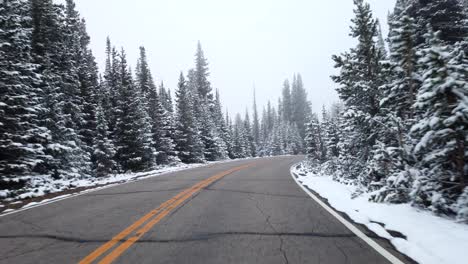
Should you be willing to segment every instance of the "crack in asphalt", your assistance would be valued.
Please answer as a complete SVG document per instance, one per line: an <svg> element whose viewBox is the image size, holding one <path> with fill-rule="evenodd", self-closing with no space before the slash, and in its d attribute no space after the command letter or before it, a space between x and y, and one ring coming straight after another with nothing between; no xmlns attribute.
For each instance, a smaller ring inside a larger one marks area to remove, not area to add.
<svg viewBox="0 0 468 264"><path fill-rule="evenodd" d="M25 251L20 251L22 252L12 255L7 255L8 253L13 252L14 252L16 248L7 252L7 254L6 254L0 258L0 260L5 260L11 258L17 257L25 255L32 253L41 251L47 248L57 244L57 242L52 242L33 249L29 249Z"/></svg>
<svg viewBox="0 0 468 264"><path fill-rule="evenodd" d="M357 237L353 234L342 234L320 233L308 232L302 233L270 232L260 232L238 231L229 231L225 232L220 232L199 234L192 237L167 239L142 239L135 242L138 243L173 243L190 242L214 239L226 236L273 236L296 237L307 237L330 238L352 238ZM17 238L40 239L51 239L65 242L84 243L98 243L107 242L113 239L86 239L69 236L46 234L22 234L20 235L1 235L0 239L13 239Z"/></svg>
<svg viewBox="0 0 468 264"><path fill-rule="evenodd" d="M282 253L284 259L286 264L289 264L289 260L288 260L286 252L283 247L284 241L283 236L279 234L279 233L277 230L270 221L271 216L266 214L260 207L259 202L252 197L254 196L249 195L249 199L255 202L255 205L258 211L266 218L266 222L274 232L278 234L279 235L277 235L280 241L279 251Z"/></svg>
<svg viewBox="0 0 468 264"><path fill-rule="evenodd" d="M341 246L341 245L338 244L338 241L334 241L334 243L339 252L345 257L345 262L343 263L346 263L344 264L349 263L349 259L348 256Z"/></svg>

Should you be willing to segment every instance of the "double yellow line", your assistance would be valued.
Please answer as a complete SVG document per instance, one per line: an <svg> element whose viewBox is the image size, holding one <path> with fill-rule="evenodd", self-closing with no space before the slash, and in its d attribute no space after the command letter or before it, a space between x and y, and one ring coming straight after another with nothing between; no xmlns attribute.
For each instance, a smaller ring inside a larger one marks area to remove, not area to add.
<svg viewBox="0 0 468 264"><path fill-rule="evenodd" d="M100 264L104 264L111 263L121 255L131 246L136 242L155 225L159 222L172 211L196 193L202 189L217 181L225 176L237 171L244 169L251 166L251 164L248 165L240 166L220 173L215 175L200 182L178 194L158 207L142 217L106 243L98 248L78 263L81 264L87 264L91 263L102 256L119 243L120 243L117 247L99 261Z"/></svg>

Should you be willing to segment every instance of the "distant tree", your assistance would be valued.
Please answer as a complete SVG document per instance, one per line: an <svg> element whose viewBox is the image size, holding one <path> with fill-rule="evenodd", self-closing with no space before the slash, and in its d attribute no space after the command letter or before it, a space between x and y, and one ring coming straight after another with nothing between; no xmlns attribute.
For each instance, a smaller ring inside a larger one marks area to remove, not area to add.
<svg viewBox="0 0 468 264"><path fill-rule="evenodd" d="M291 98L291 92L290 85L288 80L285 80L283 85L282 98L283 105L283 109L282 114L281 112L283 118L286 122L290 122L292 118L292 110L293 108Z"/></svg>
<svg viewBox="0 0 468 264"><path fill-rule="evenodd" d="M254 89L253 102L253 109L252 132L254 140L255 145L258 147L260 144L261 137L260 136L260 128L261 130L260 123L258 113L255 90Z"/></svg>
<svg viewBox="0 0 468 264"><path fill-rule="evenodd" d="M307 93L304 86L301 75L297 74L293 82L291 94L291 101L292 121L297 127L302 138L306 137L305 136L305 125L307 121L308 116L312 113L310 103L307 99Z"/></svg>
<svg viewBox="0 0 468 264"><path fill-rule="evenodd" d="M209 72L208 67L208 63L204 55L200 42L198 42L197 47L197 51L195 57L195 80L196 86L198 90L199 96L203 99L213 99L211 84L208 80Z"/></svg>

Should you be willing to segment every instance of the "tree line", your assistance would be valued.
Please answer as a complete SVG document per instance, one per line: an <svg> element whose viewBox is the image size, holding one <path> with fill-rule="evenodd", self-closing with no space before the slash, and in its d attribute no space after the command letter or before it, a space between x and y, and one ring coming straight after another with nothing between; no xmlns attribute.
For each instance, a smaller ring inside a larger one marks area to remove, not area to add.
<svg viewBox="0 0 468 264"><path fill-rule="evenodd" d="M462 221L468 221L468 62L466 54L468 50L468 25L466 1L448 0L427 1L421 0L398 0L394 10L389 16L390 33L386 41L382 36L378 20L374 18L369 5L362 0L354 0L355 6L350 35L357 40L357 45L348 51L332 57L340 74L331 77L338 85L337 91L343 102L322 113L321 122L315 114L307 126L307 152L316 168L321 168L334 175L335 180L358 185L361 192L370 192L373 202L408 203L442 214L456 216Z"/></svg>
<svg viewBox="0 0 468 264"><path fill-rule="evenodd" d="M67 0L64 5L54 4L52 0L2 0L0 7L0 189L20 188L27 185L30 175L41 175L58 179L101 177L114 173L147 171L160 166L169 166L176 163L193 163L250 157L302 153L304 149L305 124L310 112L310 104L300 74L295 75L291 86L286 80L282 97L275 108L270 102L259 115L254 95L251 116L247 110L243 117L239 114L232 118L222 110L219 91L212 88L209 79L208 62L199 42L196 50L194 67L186 73L180 73L178 84L174 93L161 82L157 84L149 67L146 48L140 47L138 63L132 72L124 49L117 49L107 38L105 67L101 75L90 47L90 38L86 30L86 23L77 11L73 0Z"/></svg>

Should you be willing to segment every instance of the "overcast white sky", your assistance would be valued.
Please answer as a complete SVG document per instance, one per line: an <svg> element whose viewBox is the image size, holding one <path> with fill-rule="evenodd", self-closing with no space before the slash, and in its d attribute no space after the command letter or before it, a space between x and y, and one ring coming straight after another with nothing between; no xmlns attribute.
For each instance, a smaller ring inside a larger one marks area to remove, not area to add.
<svg viewBox="0 0 468 264"><path fill-rule="evenodd" d="M199 39L210 64L212 86L220 90L223 105L231 112L244 112L246 107L251 107L253 88L255 84L259 106L265 105L268 99L276 102L281 93L282 84L285 78L291 78L295 72L301 73L315 111L320 111L322 104L329 105L339 99L334 91L335 85L329 78L334 72L331 54L337 54L353 46L353 40L348 36L350 20L353 16L353 0L238 0L234 1L208 0L75 0L81 15L86 18L92 41L92 48L102 70L105 57L105 38L109 35L116 46L125 48L130 62L135 66L138 55L138 47L143 44L147 49L152 72L158 82L162 80L173 92L176 87L178 76L181 69L185 73L193 66L196 44ZM368 0L386 31L387 12L393 8L396 0Z"/></svg>

